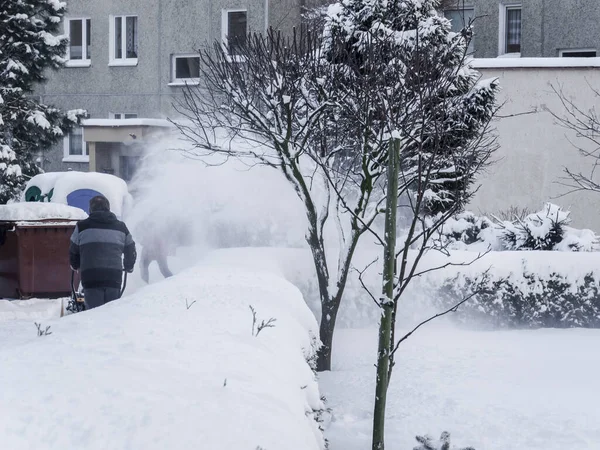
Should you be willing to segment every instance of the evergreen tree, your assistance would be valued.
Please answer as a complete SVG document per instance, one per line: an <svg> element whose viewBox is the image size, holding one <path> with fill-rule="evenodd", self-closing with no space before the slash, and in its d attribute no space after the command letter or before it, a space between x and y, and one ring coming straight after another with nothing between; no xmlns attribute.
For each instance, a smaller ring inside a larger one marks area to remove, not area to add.
<svg viewBox="0 0 600 450"><path fill-rule="evenodd" d="M482 134L496 110L495 98L498 88L497 78L481 82L479 73L468 66L467 50L472 34L470 23L459 34L451 31L449 21L438 14L439 0L342 0L330 7L325 23L326 33L329 37L329 54L332 62L345 64L351 69L347 73L346 86L372 90L365 97L369 100L371 136L379 136L381 130L405 130L404 145L400 172L406 182L414 174L421 158L429 153L435 160L428 181L425 213L432 214L448 211L455 208L458 202L459 209L471 198L475 172L472 167L483 168L489 161L490 147L494 147L493 139ZM385 161L388 143L380 141L370 148L372 159L379 153ZM417 108L424 120L415 121L412 116ZM472 151L478 145L482 151Z"/></svg>
<svg viewBox="0 0 600 450"><path fill-rule="evenodd" d="M41 104L34 95L35 85L46 81L45 69L59 69L63 64L68 40L66 36L58 36L60 22L66 10L66 4L57 0L3 0L0 5L0 205L16 196L26 179L40 172L35 160L40 153L58 142L83 115L82 110L72 111L65 114L55 107Z"/></svg>

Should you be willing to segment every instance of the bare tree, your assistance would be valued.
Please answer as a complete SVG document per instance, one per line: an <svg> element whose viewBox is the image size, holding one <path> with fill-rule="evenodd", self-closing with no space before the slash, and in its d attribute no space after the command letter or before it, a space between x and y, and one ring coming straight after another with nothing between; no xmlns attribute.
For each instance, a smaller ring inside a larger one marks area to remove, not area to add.
<svg viewBox="0 0 600 450"><path fill-rule="evenodd" d="M553 116L557 123L574 134L577 141L567 137L571 145L577 149L581 155L590 162L589 172L575 171L568 167L564 169L565 175L559 182L568 189L568 193L584 191L600 192L600 180L596 171L600 165L600 118L595 108L585 109L576 104L574 100L565 94L562 87L552 85L551 88L559 99L563 108L560 112L554 111L546 107L545 110ZM600 91L587 83L594 97L600 98Z"/></svg>
<svg viewBox="0 0 600 450"><path fill-rule="evenodd" d="M242 46L227 48L218 43L211 48L200 52L202 85L185 88L183 98L175 109L188 120L174 122L182 134L193 146L192 155L198 157L222 155L224 159L237 158L251 165L262 164L279 171L294 189L304 208L308 221L306 239L312 254L318 283L321 307L320 334L322 345L318 356L317 370L330 370L333 336L337 315L348 277L352 258L360 237L373 223L380 210L378 199L374 197L376 179L381 172L379 168L358 163L362 152L352 153L356 133L347 134L349 124L337 120L342 76L343 67L323 63L321 31L304 26L287 36L270 29L266 35L252 34ZM339 234L339 250L336 273L331 275L324 232L331 215L335 219Z"/></svg>

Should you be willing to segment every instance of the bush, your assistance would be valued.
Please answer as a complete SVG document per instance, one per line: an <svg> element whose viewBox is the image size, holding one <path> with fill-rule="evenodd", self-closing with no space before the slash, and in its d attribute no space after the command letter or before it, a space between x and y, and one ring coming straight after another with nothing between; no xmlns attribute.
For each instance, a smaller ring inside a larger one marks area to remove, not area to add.
<svg viewBox="0 0 600 450"><path fill-rule="evenodd" d="M512 220L505 220L492 216L492 219L484 216L477 216L469 212L464 212L450 219L440 231L438 239L451 249L472 250L479 251L487 249L496 251L527 250L566 251L595 251L599 249L599 239L592 230L580 230L567 226L571 223L570 212L562 210L559 206L547 202L542 210L528 215L522 210L512 207L513 215ZM505 219L511 213L505 213L501 216Z"/></svg>
<svg viewBox="0 0 600 450"><path fill-rule="evenodd" d="M547 275L526 271L524 266L521 279L514 279L508 277L495 279L488 273L476 277L460 275L447 279L439 289L437 299L442 307L447 309L461 299L473 295L471 299L460 306L454 317L462 323L475 323L500 328L537 328L544 327L567 328L573 327L600 328L600 308L599 277L593 273L588 273L579 281L571 280L565 275L554 272Z"/></svg>

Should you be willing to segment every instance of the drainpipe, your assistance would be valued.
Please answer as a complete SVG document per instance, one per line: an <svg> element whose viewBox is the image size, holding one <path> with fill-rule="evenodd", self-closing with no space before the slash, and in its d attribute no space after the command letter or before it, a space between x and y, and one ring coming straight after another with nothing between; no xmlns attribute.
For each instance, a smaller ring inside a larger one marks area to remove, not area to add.
<svg viewBox="0 0 600 450"><path fill-rule="evenodd" d="M157 67L158 81L157 90L158 108L158 112L162 114L161 94L162 86L162 70L163 68L161 63L162 59L162 22L162 0L157 0L158 4L157 13L157 26L158 46ZM170 60L168 64L171 64Z"/></svg>
<svg viewBox="0 0 600 450"><path fill-rule="evenodd" d="M264 19L265 25L265 35L268 31L269 25L269 0L264 0L264 7L265 15Z"/></svg>

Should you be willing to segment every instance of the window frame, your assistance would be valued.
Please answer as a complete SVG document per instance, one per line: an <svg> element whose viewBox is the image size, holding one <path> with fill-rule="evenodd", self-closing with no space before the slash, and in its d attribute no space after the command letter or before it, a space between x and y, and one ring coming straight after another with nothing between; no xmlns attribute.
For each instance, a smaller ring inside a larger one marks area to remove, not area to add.
<svg viewBox="0 0 600 450"><path fill-rule="evenodd" d="M171 86L199 85L200 81L200 77L194 78L176 78L176 58L195 58L200 59L200 55L197 53L176 53L171 55L171 72L170 81L168 85Z"/></svg>
<svg viewBox="0 0 600 450"><path fill-rule="evenodd" d="M84 139L83 134L83 127L80 126L82 129L81 139L82 143L82 155L70 155L70 148L71 132L67 133L63 138L63 157L62 162L67 162L89 163L89 150Z"/></svg>
<svg viewBox="0 0 600 450"><path fill-rule="evenodd" d="M221 26L221 40L223 49L230 61L238 62L242 62L246 59L242 56L238 55L230 55L227 48L228 40L228 33L229 29L228 24L229 13L242 12L246 12L246 35L248 32L248 8L230 8L228 9L222 9Z"/></svg>
<svg viewBox="0 0 600 450"><path fill-rule="evenodd" d="M508 10L512 10L517 9L521 10L521 39L518 46L522 47L522 11L523 13L522 3L518 2L513 3L500 3L499 8L500 8L499 15L499 28L498 51L498 56L509 55L516 57L520 57L522 51L516 52L507 52L507 43L508 35L507 31L508 17Z"/></svg>
<svg viewBox="0 0 600 450"><path fill-rule="evenodd" d="M139 118L137 113L127 112L120 112L116 113L112 112L110 113L109 114L109 118L111 119L120 120L131 119L135 119ZM136 117L124 117L128 115L130 116L134 115ZM121 117L116 117L118 115Z"/></svg>
<svg viewBox="0 0 600 450"><path fill-rule="evenodd" d="M91 17L66 17L64 20L64 33L69 39L69 44L67 47L65 67L91 67L91 58L89 57L87 49L88 45L87 39L88 25L88 20L90 24L91 29ZM70 21L82 21L82 55L86 57L79 60L71 60L70 50L71 46L70 44L71 38L70 34L71 26Z"/></svg>
<svg viewBox="0 0 600 450"><path fill-rule="evenodd" d="M559 49L559 57L569 57L564 54L575 53L593 52L597 55L593 56L580 56L580 58L589 58L598 57L598 50L595 48L568 48L563 49Z"/></svg>
<svg viewBox="0 0 600 450"><path fill-rule="evenodd" d="M135 66L138 64L139 52L139 16L135 14L116 14L109 16L109 66ZM126 56L127 52L126 43L127 18L131 17L135 17L136 19L137 32L136 37L136 45L138 49L138 55L134 58L127 58ZM116 58L115 52L116 34L116 28L115 23L117 18L121 18L121 40L122 50L124 57L120 58Z"/></svg>

